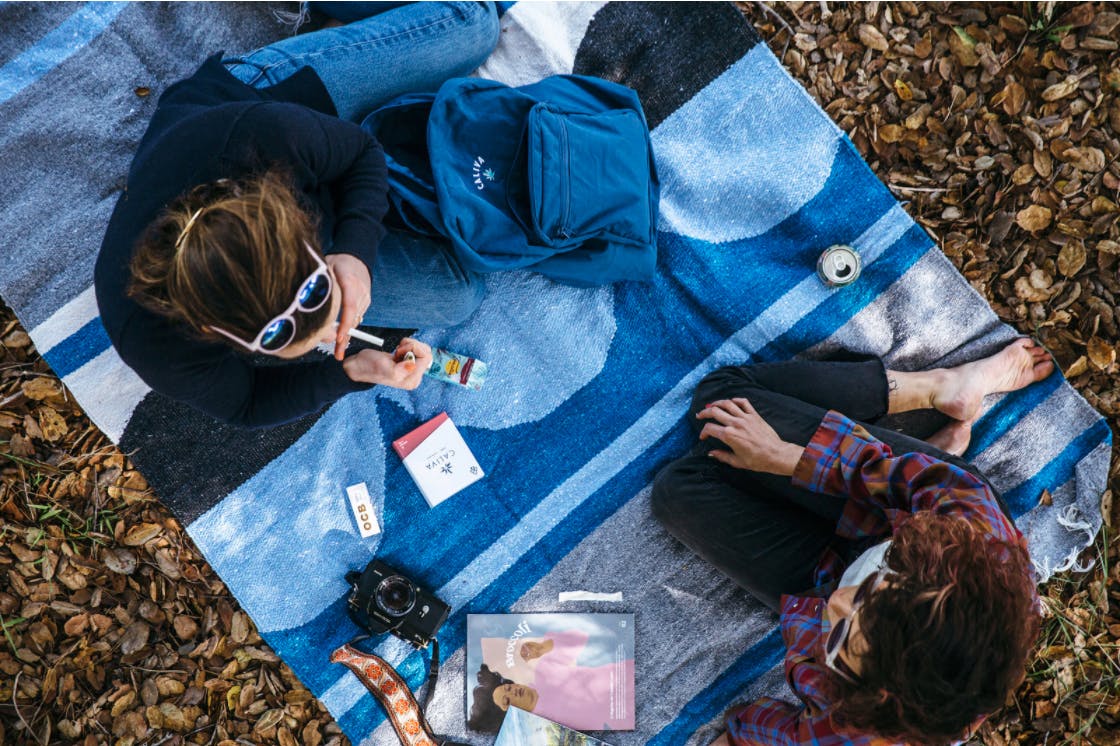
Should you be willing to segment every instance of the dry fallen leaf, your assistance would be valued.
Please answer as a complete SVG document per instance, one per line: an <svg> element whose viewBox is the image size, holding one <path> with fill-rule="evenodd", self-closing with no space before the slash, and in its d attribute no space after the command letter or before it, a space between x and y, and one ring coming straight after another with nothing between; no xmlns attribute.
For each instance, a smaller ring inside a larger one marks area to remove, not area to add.
<svg viewBox="0 0 1120 746"><path fill-rule="evenodd" d="M56 410L48 406L43 406L38 411L38 423L45 439L52 443L55 443L65 437L69 431L66 421Z"/></svg>
<svg viewBox="0 0 1120 746"><path fill-rule="evenodd" d="M900 78L895 78L893 85L895 90L899 97L903 101L911 101L914 97L912 89L905 81Z"/></svg>
<svg viewBox="0 0 1120 746"><path fill-rule="evenodd" d="M905 131L902 127L896 124L888 124L879 128L878 132L880 137L884 142L891 143L895 143L901 141Z"/></svg>
<svg viewBox="0 0 1120 746"><path fill-rule="evenodd" d="M122 575L130 575L137 569L137 560L134 553L125 549L111 549L102 556L102 560L106 568L115 573Z"/></svg>
<svg viewBox="0 0 1120 746"><path fill-rule="evenodd" d="M74 616L67 620L64 626L64 631L67 636L75 637L80 636L88 629L90 621L90 617L88 613L82 613Z"/></svg>
<svg viewBox="0 0 1120 746"><path fill-rule="evenodd" d="M1041 94L1043 100L1049 102L1060 100L1073 94L1078 88L1079 82L1076 76L1070 76L1061 82L1047 87Z"/></svg>
<svg viewBox="0 0 1120 746"><path fill-rule="evenodd" d="M1071 277L1079 272L1085 265L1087 258L1087 254L1084 245L1081 241L1071 240L1066 243L1059 253L1057 264L1059 270L1064 276Z"/></svg>
<svg viewBox="0 0 1120 746"><path fill-rule="evenodd" d="M858 32L861 43L868 48L881 52L885 52L889 48L887 40L879 30L874 26L870 24L862 24L859 28Z"/></svg>
<svg viewBox="0 0 1120 746"><path fill-rule="evenodd" d="M1062 159L1081 171L1096 172L1103 170L1106 164L1106 158L1104 152L1096 147L1087 146L1080 148L1069 148L1063 152Z"/></svg>
<svg viewBox="0 0 1120 746"><path fill-rule="evenodd" d="M1107 370L1115 362L1116 356L1116 351L1114 347L1105 340L1097 336L1093 336L1089 341L1087 345L1087 353L1090 363L1099 370Z"/></svg>
<svg viewBox="0 0 1120 746"><path fill-rule="evenodd" d="M136 652L142 648L147 644L150 632L150 627L146 622L140 621L136 621L128 625L121 639L120 646L122 654L129 655Z"/></svg>
<svg viewBox="0 0 1120 746"><path fill-rule="evenodd" d="M21 329L13 331L3 338L2 343L4 347L15 350L25 348L31 344L31 339L29 335Z"/></svg>
<svg viewBox="0 0 1120 746"><path fill-rule="evenodd" d="M194 619L185 615L176 615L173 620L173 625L176 635L182 640L186 641L194 638L198 631L198 626Z"/></svg>
<svg viewBox="0 0 1120 746"><path fill-rule="evenodd" d="M1022 229L1033 232L1044 229L1050 225L1052 218L1052 213L1049 208L1036 204L1019 211L1016 216L1016 221Z"/></svg>
<svg viewBox="0 0 1120 746"><path fill-rule="evenodd" d="M953 26L953 33L948 35L949 49L962 67L976 67L979 63L980 59L975 50L977 41L961 26Z"/></svg>
<svg viewBox="0 0 1120 746"><path fill-rule="evenodd" d="M1071 364L1064 370L1064 375L1068 378L1072 379L1085 373L1088 369L1087 356L1081 355Z"/></svg>
<svg viewBox="0 0 1120 746"><path fill-rule="evenodd" d="M1020 186L1027 184L1035 177L1036 173L1032 164L1022 164L1012 173L1012 181L1015 185Z"/></svg>
<svg viewBox="0 0 1120 746"><path fill-rule="evenodd" d="M248 638L249 626L249 621L247 615L243 612L238 611L233 615L230 636L233 641L238 644L244 644Z"/></svg>
<svg viewBox="0 0 1120 746"><path fill-rule="evenodd" d="M1026 89L1019 83L1013 80L1007 84L1002 93L1003 97L1002 104L1003 111L1010 116L1018 116L1023 109L1026 99Z"/></svg>
<svg viewBox="0 0 1120 746"><path fill-rule="evenodd" d="M145 544L159 534L163 528L160 525L151 523L142 523L129 529L122 542L127 546L139 546Z"/></svg>
<svg viewBox="0 0 1120 746"><path fill-rule="evenodd" d="M57 397L61 394L61 388L57 381L51 378L44 376L37 376L22 383L21 389L24 395L33 400L42 400Z"/></svg>

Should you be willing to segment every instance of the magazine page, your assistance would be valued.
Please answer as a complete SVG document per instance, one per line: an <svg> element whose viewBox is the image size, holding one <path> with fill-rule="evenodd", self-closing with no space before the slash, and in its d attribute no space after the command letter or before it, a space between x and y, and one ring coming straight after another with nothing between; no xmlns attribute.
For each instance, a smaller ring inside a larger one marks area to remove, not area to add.
<svg viewBox="0 0 1120 746"><path fill-rule="evenodd" d="M509 707L496 740L493 746L611 746L605 742L573 730L554 722L515 707Z"/></svg>
<svg viewBox="0 0 1120 746"><path fill-rule="evenodd" d="M496 732L510 708L519 708L573 729L594 731L631 730L635 727L634 690L634 614L567 613L529 614L468 614L466 711L468 728L479 731Z"/></svg>

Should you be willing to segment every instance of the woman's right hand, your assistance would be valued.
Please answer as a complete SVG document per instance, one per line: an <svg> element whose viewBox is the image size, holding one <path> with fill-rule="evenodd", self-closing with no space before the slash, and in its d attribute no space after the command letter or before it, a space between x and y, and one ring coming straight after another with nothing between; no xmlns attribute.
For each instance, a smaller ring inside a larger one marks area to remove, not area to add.
<svg viewBox="0 0 1120 746"><path fill-rule="evenodd" d="M710 457L735 468L787 476L792 475L804 451L804 447L784 441L744 397L727 400L722 400L709 404L695 416L699 419L708 421L700 431L700 439L715 438L727 446L731 450L715 449L708 452Z"/></svg>
<svg viewBox="0 0 1120 746"><path fill-rule="evenodd" d="M431 347L414 339L405 338L392 354L379 350L365 349L347 358L343 363L344 369L350 379L359 382L378 384L406 390L412 390L418 387L424 374L430 367L432 360ZM414 360L406 359L408 351L413 354Z"/></svg>

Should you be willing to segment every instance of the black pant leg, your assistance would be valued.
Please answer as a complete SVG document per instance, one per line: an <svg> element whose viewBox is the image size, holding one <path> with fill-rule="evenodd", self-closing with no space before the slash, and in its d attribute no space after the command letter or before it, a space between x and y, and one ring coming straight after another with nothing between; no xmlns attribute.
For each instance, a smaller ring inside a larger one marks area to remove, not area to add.
<svg viewBox="0 0 1120 746"><path fill-rule="evenodd" d="M672 535L760 600L776 611L781 594L803 592L812 586L812 575L822 553L834 538L835 522L824 519L776 495L768 494L764 487L748 484L750 472L739 472L744 478L727 480L727 472L732 470L707 456L705 451L695 449L691 454L671 463L661 471L654 482L651 499L653 514Z"/></svg>
<svg viewBox="0 0 1120 746"><path fill-rule="evenodd" d="M693 398L692 406L693 414L715 400L739 397L750 398L748 391L762 390L786 396L821 410L836 410L855 420L872 423L887 414L889 402L888 385L885 366L879 359L857 362L795 361L724 367L709 374L699 384Z"/></svg>
<svg viewBox="0 0 1120 746"><path fill-rule="evenodd" d="M997 490L975 465L923 441L889 429L870 424L886 414L888 406L885 366L878 360L857 363L802 361L771 364L726 367L713 372L701 381L694 396L689 418L698 433L705 421L696 419L695 414L707 404L722 399L745 397L784 441L806 446L829 408L835 410L858 422L875 438L887 444L896 455L920 452L962 468L987 483L1006 515L1011 516ZM758 475L766 488L804 505L823 515L838 511L837 507L792 486L787 478L770 475ZM705 441L709 447L723 447L716 441Z"/></svg>

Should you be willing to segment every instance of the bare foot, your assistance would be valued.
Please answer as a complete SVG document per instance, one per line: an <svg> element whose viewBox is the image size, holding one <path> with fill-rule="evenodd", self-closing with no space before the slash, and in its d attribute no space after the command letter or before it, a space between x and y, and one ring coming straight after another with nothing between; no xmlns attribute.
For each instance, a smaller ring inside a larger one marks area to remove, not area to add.
<svg viewBox="0 0 1120 746"><path fill-rule="evenodd" d="M971 438L971 432L973 421L964 421L954 420L925 440L928 443L950 454L957 456L962 456L967 448Z"/></svg>
<svg viewBox="0 0 1120 746"><path fill-rule="evenodd" d="M935 393L932 400L934 408L958 420L974 420L977 416L985 395L1018 390L1045 378L1053 372L1054 364L1048 353L1032 339L1019 338L1007 345L1004 349L992 356L947 370L943 383Z"/></svg>

